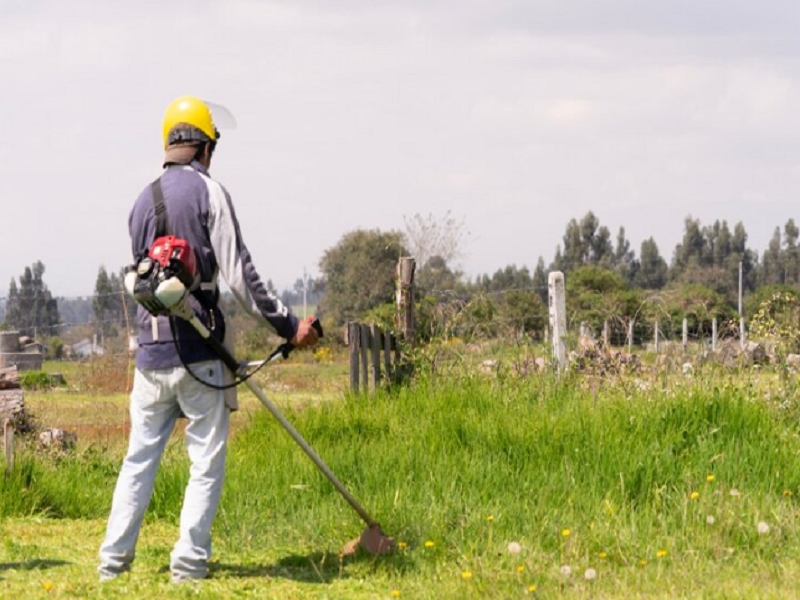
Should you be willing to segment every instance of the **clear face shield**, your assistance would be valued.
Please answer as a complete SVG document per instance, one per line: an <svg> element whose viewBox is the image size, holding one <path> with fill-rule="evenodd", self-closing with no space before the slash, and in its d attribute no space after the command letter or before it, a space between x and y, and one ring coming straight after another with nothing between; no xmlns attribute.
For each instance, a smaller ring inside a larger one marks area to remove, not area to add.
<svg viewBox="0 0 800 600"><path fill-rule="evenodd" d="M218 130L233 130L237 128L237 122L234 116L230 110L224 106L207 100L202 100L210 110L213 122Z"/></svg>

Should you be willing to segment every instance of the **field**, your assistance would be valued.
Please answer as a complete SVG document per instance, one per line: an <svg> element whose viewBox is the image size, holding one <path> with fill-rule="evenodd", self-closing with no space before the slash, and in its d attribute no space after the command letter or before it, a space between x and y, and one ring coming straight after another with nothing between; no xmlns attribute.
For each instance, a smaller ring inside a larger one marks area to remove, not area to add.
<svg viewBox="0 0 800 600"><path fill-rule="evenodd" d="M167 567L187 472L180 431L174 435L158 479L132 573L105 585L96 581L96 557L125 440L126 394L99 390L90 377L61 368L68 382L81 380L81 390L27 392L26 402L42 423L79 431L78 449L63 455L21 447L14 471L1 480L0 589L2 597L507 598L800 598L800 538L796 524L800 486L800 433L794 376L755 368L728 370L698 364L691 374L647 367L626 376L539 373L520 376L520 349L489 349L498 360L487 370L462 347L446 373L433 377L423 371L413 385L369 398L345 393L346 366L340 359L318 364L308 354L266 370L259 382L359 500L400 543L396 554L384 558L340 556L340 548L364 528L356 515L254 398L242 392L243 410L235 414L226 487L214 529L215 551L209 580L184 586L170 585Z"/></svg>

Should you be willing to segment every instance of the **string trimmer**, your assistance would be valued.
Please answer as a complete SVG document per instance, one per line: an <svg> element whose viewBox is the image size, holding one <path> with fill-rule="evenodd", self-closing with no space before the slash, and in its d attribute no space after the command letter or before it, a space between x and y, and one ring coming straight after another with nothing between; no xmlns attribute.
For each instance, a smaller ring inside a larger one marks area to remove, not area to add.
<svg viewBox="0 0 800 600"><path fill-rule="evenodd" d="M244 382L335 488L358 514L367 526L358 539L356 544L373 555L386 554L394 550L394 540L383 532L380 526L367 512L341 482L332 471L251 377L254 371L248 371L249 363L239 363L229 350L213 336L210 330L197 318L188 301L192 289L197 287L197 279L194 255L187 241L171 236L157 238L150 248L148 255L128 269L125 278L126 289L134 296L135 300L153 315L163 315L180 318L190 323L203 339L215 352L240 382ZM258 364L257 368L278 359L286 359L294 348L288 341L279 347L267 358ZM312 324L319 336L323 335L321 324L316 318ZM355 544L350 543L345 552L354 551Z"/></svg>

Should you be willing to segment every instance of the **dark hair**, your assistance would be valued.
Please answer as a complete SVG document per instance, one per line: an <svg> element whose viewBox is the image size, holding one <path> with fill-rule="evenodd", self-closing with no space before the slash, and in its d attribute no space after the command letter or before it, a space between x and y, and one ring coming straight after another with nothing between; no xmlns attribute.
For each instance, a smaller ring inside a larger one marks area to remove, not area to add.
<svg viewBox="0 0 800 600"><path fill-rule="evenodd" d="M208 152L209 160L213 155L214 151L216 147L216 141L208 141L197 145L197 149L193 160L200 160L204 153L207 146L208 146Z"/></svg>

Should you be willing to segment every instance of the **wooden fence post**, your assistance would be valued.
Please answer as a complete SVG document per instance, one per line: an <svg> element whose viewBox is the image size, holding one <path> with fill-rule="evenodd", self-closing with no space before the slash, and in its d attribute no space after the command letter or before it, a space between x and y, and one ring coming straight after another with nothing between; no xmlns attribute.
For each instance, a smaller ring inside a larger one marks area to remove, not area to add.
<svg viewBox="0 0 800 600"><path fill-rule="evenodd" d="M391 332L384 332L383 336L384 354L384 375L387 385L391 385L393 376L391 365L392 337Z"/></svg>
<svg viewBox="0 0 800 600"><path fill-rule="evenodd" d="M610 334L610 326L608 320L604 320L602 337L603 339L603 344L605 348L609 348Z"/></svg>
<svg viewBox="0 0 800 600"><path fill-rule="evenodd" d="M368 356L370 349L369 332L369 326L365 324L359 324L360 342L361 375L362 389L364 393L369 393L369 363Z"/></svg>
<svg viewBox="0 0 800 600"><path fill-rule="evenodd" d="M563 370L566 365L566 318L564 274L559 271L555 271L548 274L548 285L549 307L550 327L552 331L553 347L553 355L557 362L559 370Z"/></svg>
<svg viewBox="0 0 800 600"><path fill-rule="evenodd" d="M359 374L360 352L360 327L357 323L349 322L347 326L350 364L350 388L352 392L357 394L359 390Z"/></svg>
<svg viewBox="0 0 800 600"><path fill-rule="evenodd" d="M381 349L381 339L382 331L374 324L370 326L371 349L373 384L370 391L375 391L379 386L381 378L380 353Z"/></svg>
<svg viewBox="0 0 800 600"><path fill-rule="evenodd" d="M397 289L396 294L398 329L402 333L404 340L408 345L413 347L415 343L414 300L414 286L415 258L411 257L400 257L397 268Z"/></svg>

